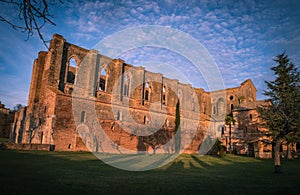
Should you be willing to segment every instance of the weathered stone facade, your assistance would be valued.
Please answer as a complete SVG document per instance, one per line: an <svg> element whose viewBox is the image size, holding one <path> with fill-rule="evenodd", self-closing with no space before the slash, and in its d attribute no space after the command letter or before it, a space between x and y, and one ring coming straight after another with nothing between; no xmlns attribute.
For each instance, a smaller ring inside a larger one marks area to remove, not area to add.
<svg viewBox="0 0 300 195"><path fill-rule="evenodd" d="M257 101L253 102L241 102L239 106L233 110L233 115L236 121L236 125L233 127L232 136L232 141L233 149L236 153L240 154L244 154L261 158L272 158L272 140L267 136L269 132L262 124L262 122L256 109L258 106L262 106L267 105L267 101ZM227 136L228 134L224 135Z"/></svg>
<svg viewBox="0 0 300 195"><path fill-rule="evenodd" d="M0 137L7 138L9 137L10 133L11 126L13 122L13 113L9 110L11 109L5 108L5 105L0 102Z"/></svg>
<svg viewBox="0 0 300 195"><path fill-rule="evenodd" d="M39 53L38 58L34 61L28 102L28 106L16 114L13 128L11 141L15 143L50 144L52 149L70 151L87 150L103 152L135 152L149 150L154 150L158 152L174 152L174 144L176 103L180 101L180 119L182 152L191 153L197 152L205 136L221 139L224 133L224 117L242 103L251 102L256 102L256 90L251 80L247 80L237 87L228 89L224 91L207 92L200 88L194 88L189 84L184 84L175 79L166 78L162 74L149 72L143 67L137 67L127 64L123 60L110 58L102 55L95 50L88 50L69 43L60 35L55 34L51 41L49 51Z"/></svg>

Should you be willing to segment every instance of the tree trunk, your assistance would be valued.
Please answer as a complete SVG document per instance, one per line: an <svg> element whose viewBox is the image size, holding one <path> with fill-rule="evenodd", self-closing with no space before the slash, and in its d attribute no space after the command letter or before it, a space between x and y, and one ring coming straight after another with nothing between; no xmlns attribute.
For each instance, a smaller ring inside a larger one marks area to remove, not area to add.
<svg viewBox="0 0 300 195"><path fill-rule="evenodd" d="M231 140L231 132L232 134L231 129L231 124L229 124L229 153L232 153Z"/></svg>
<svg viewBox="0 0 300 195"><path fill-rule="evenodd" d="M292 143L288 143L287 146L287 155L286 153L287 159L292 159L293 158L292 155L292 145L293 147Z"/></svg>
<svg viewBox="0 0 300 195"><path fill-rule="evenodd" d="M181 145L181 133L179 128L178 132L176 132L175 136L174 140L175 138L174 142L175 140L175 153L179 153L178 154L180 153Z"/></svg>
<svg viewBox="0 0 300 195"><path fill-rule="evenodd" d="M153 152L153 154L156 154L156 149L158 149L154 146L153 148L152 146Z"/></svg>
<svg viewBox="0 0 300 195"><path fill-rule="evenodd" d="M280 152L281 140L279 139L277 140L276 141L274 149L274 163L275 173L281 173L281 165Z"/></svg>

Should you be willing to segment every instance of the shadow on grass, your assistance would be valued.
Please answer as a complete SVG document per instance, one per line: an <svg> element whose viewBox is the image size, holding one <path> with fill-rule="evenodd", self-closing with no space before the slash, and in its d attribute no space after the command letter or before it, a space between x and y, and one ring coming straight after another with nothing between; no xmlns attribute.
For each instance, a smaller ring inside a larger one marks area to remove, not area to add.
<svg viewBox="0 0 300 195"><path fill-rule="evenodd" d="M117 169L106 164L96 158L93 154L85 152L56 152L34 151L0 151L0 164L1 170L0 174L1 194L76 194L82 193L89 194L121 193L125 194L129 193L133 194L148 193L172 193L181 194L210 193L232 194L241 193L270 193L274 194L285 193L298 193L298 181L300 174L300 161L283 161L283 168L284 174L276 175L273 172L272 160L259 160L252 158L229 155L221 157L190 155L181 155L173 161L162 167L154 170L139 172L128 171ZM104 155L113 160L118 160L117 156L113 156ZM130 156L124 161L129 164L133 161Z"/></svg>
<svg viewBox="0 0 300 195"><path fill-rule="evenodd" d="M171 168L176 164L180 163L181 162L183 170L184 169L206 169L211 168L216 166L220 166L224 165L224 166L228 165L232 165L234 163L248 163L252 162L254 163L258 163L261 161L258 159L250 158L246 157L230 155L226 155L221 157L219 156L211 156L209 155L205 156L201 156L196 154L188 155L183 154L170 163L162 167L161 169L164 170ZM178 165L175 166L178 168Z"/></svg>

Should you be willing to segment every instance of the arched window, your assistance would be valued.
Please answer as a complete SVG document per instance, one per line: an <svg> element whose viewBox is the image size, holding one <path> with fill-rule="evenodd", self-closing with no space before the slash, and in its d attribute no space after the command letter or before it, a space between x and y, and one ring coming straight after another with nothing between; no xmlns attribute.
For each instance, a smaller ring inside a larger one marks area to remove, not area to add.
<svg viewBox="0 0 300 195"><path fill-rule="evenodd" d="M83 123L85 122L85 116L86 118L85 114L86 115L85 111L82 111L81 114L80 122Z"/></svg>
<svg viewBox="0 0 300 195"><path fill-rule="evenodd" d="M220 115L225 113L225 103L223 98L220 98L217 103L217 114Z"/></svg>
<svg viewBox="0 0 300 195"><path fill-rule="evenodd" d="M231 103L231 111L233 111L234 107L233 103L232 105Z"/></svg>
<svg viewBox="0 0 300 195"><path fill-rule="evenodd" d="M76 64L76 60L73 58L71 58L68 63L67 70L67 80L66 78L67 83L69 83L74 84L75 82L76 69L77 65Z"/></svg>
<svg viewBox="0 0 300 195"><path fill-rule="evenodd" d="M130 81L130 76L127 74L125 74L124 77L124 85L123 92L124 96L129 96Z"/></svg>
<svg viewBox="0 0 300 195"><path fill-rule="evenodd" d="M144 124L148 123L147 122L147 118L148 117L144 116L143 121Z"/></svg>
<svg viewBox="0 0 300 195"><path fill-rule="evenodd" d="M72 71L68 71L67 78L67 82L73 84L74 84L75 80L75 75Z"/></svg>
<svg viewBox="0 0 300 195"><path fill-rule="evenodd" d="M167 86L163 85L162 92L162 104L166 105L166 87Z"/></svg>
<svg viewBox="0 0 300 195"><path fill-rule="evenodd" d="M100 91L106 91L106 85L107 77L107 73L105 68L103 68L100 73L99 88Z"/></svg>
<svg viewBox="0 0 300 195"><path fill-rule="evenodd" d="M225 131L225 126L222 126L221 131L221 135L224 135Z"/></svg>
<svg viewBox="0 0 300 195"><path fill-rule="evenodd" d="M69 66L72 67L76 68L76 60L73 58L72 57L69 61Z"/></svg>
<svg viewBox="0 0 300 195"><path fill-rule="evenodd" d="M122 113L119 111L117 111L116 116L116 120L120 120L121 122L122 118Z"/></svg>
<svg viewBox="0 0 300 195"><path fill-rule="evenodd" d="M249 116L250 121L251 120L252 122L253 117L251 113Z"/></svg>
<svg viewBox="0 0 300 195"><path fill-rule="evenodd" d="M150 99L150 87L148 82L146 82L145 85L145 91L144 89L145 93L144 97L145 101L149 101Z"/></svg>
<svg viewBox="0 0 300 195"><path fill-rule="evenodd" d="M215 104L213 107L213 114L217 114L217 110Z"/></svg>

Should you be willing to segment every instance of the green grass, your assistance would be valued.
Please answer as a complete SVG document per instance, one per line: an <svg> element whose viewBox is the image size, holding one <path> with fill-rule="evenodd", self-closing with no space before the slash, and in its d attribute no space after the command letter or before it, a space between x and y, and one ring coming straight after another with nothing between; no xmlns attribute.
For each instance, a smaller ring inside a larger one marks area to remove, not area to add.
<svg viewBox="0 0 300 195"><path fill-rule="evenodd" d="M0 194L114 194L186 194L272 194L288 194L292 193L299 194L300 160L295 160L291 161L285 160L282 163L283 174L274 174L272 160L265 160L229 155L221 158L217 157L207 156L201 157L197 155L182 155L174 161L160 168L154 170L137 172L121 170L107 165L96 158L93 154L87 153L48 152L42 151L0 151Z"/></svg>
<svg viewBox="0 0 300 195"><path fill-rule="evenodd" d="M5 143L9 142L9 138L4 138L0 137L0 143Z"/></svg>

